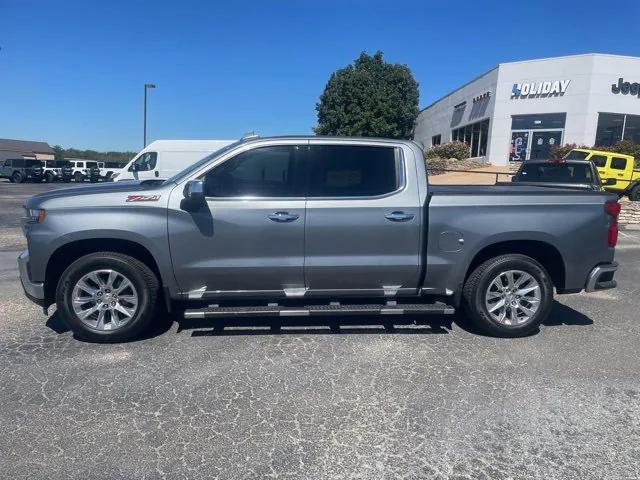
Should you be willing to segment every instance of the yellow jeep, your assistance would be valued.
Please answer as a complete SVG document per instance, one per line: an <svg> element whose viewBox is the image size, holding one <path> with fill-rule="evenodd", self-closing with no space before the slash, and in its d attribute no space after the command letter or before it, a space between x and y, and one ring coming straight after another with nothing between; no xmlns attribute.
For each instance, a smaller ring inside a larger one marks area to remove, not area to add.
<svg viewBox="0 0 640 480"><path fill-rule="evenodd" d="M594 163L602 180L604 190L616 192L621 195L627 195L632 201L640 201L640 171L634 168L634 156L611 152L579 148L577 149L572 149L564 158L568 160L588 160Z"/></svg>

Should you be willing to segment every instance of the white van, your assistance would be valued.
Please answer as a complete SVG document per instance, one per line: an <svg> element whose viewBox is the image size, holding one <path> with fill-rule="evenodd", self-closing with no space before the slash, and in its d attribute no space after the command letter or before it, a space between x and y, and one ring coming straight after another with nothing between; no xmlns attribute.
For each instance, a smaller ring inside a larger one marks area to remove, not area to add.
<svg viewBox="0 0 640 480"><path fill-rule="evenodd" d="M114 181L129 180L162 179L167 179L192 164L210 154L236 141L234 140L156 140L148 145L139 153L123 168L121 173L115 174L111 177Z"/></svg>

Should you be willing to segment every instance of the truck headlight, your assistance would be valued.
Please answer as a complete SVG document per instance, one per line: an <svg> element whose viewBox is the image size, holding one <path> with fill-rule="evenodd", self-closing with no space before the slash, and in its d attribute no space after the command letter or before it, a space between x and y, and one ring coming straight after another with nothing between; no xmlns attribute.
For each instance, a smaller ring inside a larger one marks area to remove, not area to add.
<svg viewBox="0 0 640 480"><path fill-rule="evenodd" d="M41 223L45 220L46 214L45 209L31 209L27 208L26 211L26 216L28 221L34 223Z"/></svg>

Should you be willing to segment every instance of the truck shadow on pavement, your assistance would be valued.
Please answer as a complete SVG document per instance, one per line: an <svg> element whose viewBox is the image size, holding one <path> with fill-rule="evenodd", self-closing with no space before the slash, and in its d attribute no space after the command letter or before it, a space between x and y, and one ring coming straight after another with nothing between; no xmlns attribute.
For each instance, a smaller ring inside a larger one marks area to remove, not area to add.
<svg viewBox="0 0 640 480"><path fill-rule="evenodd" d="M447 334L453 329L453 324L470 333L482 335L464 315L423 317L419 316L407 316L400 318L394 318L392 322L380 316L359 316L337 317L332 320L289 317L283 320L279 318L257 318L253 317L208 319L195 320L182 318L179 310L157 322L152 329L136 341L152 338L167 333L175 321L178 326L176 333L191 330L191 337L212 336L287 335L383 334ZM555 300L550 316L543 324L548 327L568 325L581 326L593 325L593 320L580 312ZM46 326L58 334L69 332L69 328L56 312L46 321Z"/></svg>

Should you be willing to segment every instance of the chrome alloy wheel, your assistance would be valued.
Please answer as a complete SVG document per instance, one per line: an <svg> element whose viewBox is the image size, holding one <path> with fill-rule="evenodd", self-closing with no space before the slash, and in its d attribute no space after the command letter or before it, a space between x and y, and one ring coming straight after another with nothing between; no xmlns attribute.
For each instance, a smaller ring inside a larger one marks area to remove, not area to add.
<svg viewBox="0 0 640 480"><path fill-rule="evenodd" d="M509 326L521 325L528 322L535 314L540 307L541 297L541 291L540 286L533 276L523 271L517 270L509 270L498 274L490 283L485 296L485 305L493 320L501 324Z"/></svg>
<svg viewBox="0 0 640 480"><path fill-rule="evenodd" d="M138 308L139 299L138 294L132 282L122 274L114 270L108 269L91 271L79 279L72 290L72 304L73 310L79 319L86 325L91 328L104 331L111 331L122 327L132 319Z"/></svg>

